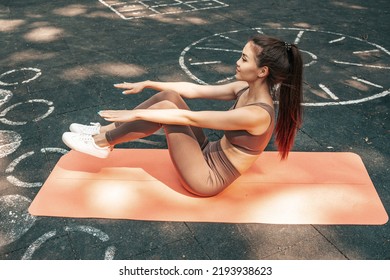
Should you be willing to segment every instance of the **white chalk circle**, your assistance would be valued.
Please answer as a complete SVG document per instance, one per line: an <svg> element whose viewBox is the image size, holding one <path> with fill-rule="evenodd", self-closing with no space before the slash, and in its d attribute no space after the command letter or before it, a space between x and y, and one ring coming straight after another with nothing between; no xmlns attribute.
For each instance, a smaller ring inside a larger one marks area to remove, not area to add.
<svg viewBox="0 0 390 280"><path fill-rule="evenodd" d="M22 142L22 137L17 133L13 131L4 130L0 130L0 158L3 158L15 152Z"/></svg>
<svg viewBox="0 0 390 280"><path fill-rule="evenodd" d="M10 174L5 178L12 184L18 187L27 188L31 188L40 187L44 184L41 182L25 182L19 179L13 175L11 175L14 171L15 169L21 162L34 155L35 153L34 151L30 151L20 156L11 162L8 166L5 171L6 174ZM64 149L58 148L43 148L39 151L43 154L49 153L53 153L66 154L68 151Z"/></svg>
<svg viewBox="0 0 390 280"><path fill-rule="evenodd" d="M30 229L33 225L36 219L36 217L30 215L27 210L31 203L31 200L23 196L19 195L9 195L0 197L0 247L7 245L17 240Z"/></svg>
<svg viewBox="0 0 390 280"><path fill-rule="evenodd" d="M57 235L57 231L53 230L44 234L31 244L26 251L21 260L31 260L35 252L43 246L45 242ZM100 241L105 242L109 241L109 236L105 233L100 230L90 226L67 226L63 229L67 232L77 232L86 233L91 235L99 239ZM104 259L106 260L110 260L114 259L116 248L115 246L108 246L105 252Z"/></svg>
<svg viewBox="0 0 390 280"><path fill-rule="evenodd" d="M40 103L44 104L48 106L46 113L31 120L32 122L36 122L40 121L48 116L54 111L55 107L53 106L53 102L43 99L32 99L34 100L29 100L25 102L20 102L13 105L0 112L0 122L4 123L4 124L17 126L24 125L28 123L27 121L16 121L10 120L6 118L6 115L15 108L24 104L33 103Z"/></svg>
<svg viewBox="0 0 390 280"><path fill-rule="evenodd" d="M0 107L2 106L10 100L13 96L12 92L8 90L6 90L0 89Z"/></svg>
<svg viewBox="0 0 390 280"><path fill-rule="evenodd" d="M36 79L40 76L42 75L42 73L40 69L34 68L19 68L21 69L16 69L5 72L0 75L0 85L6 86L10 86L29 83L30 82ZM13 76L11 75L18 75L20 71L21 73L22 71L21 75L29 77L26 79L21 81L17 81L15 80L20 78L11 77ZM12 76L8 78L8 80L10 81L4 81L4 79L7 79L7 75L8 76ZM27 73L30 72L32 73Z"/></svg>

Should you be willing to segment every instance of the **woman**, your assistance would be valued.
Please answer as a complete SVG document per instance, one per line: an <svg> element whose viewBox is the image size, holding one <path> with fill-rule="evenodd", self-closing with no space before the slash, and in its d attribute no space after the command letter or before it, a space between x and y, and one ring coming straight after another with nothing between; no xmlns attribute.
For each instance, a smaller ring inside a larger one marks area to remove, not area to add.
<svg viewBox="0 0 390 280"><path fill-rule="evenodd" d="M106 126L95 124L88 126L73 123L70 127L71 132L64 133L63 140L70 148L102 158L107 157L112 147L117 144L148 136L163 127L166 135L170 155L183 186L190 192L200 196L212 196L221 192L250 167L264 150L271 138L275 124L273 101L273 93L277 90L279 109L275 132L275 140L282 159L286 158L293 144L296 132L301 123L302 79L302 61L298 48L277 39L262 35L256 35L250 39L244 48L236 68L236 81L228 84L213 86L181 82L170 83L147 81L136 83L125 83L114 85L118 88L125 89L124 94L137 94L147 87L160 91L132 110L101 111L99 116L112 123ZM182 98L199 98L225 100L237 100L229 111L191 111ZM224 130L224 136L218 141L209 143L201 128Z"/></svg>

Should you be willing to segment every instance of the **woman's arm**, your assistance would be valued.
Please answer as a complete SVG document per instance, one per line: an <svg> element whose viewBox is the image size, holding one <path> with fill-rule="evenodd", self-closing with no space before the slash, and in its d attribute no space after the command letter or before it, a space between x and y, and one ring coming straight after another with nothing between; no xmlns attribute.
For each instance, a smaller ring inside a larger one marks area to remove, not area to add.
<svg viewBox="0 0 390 280"><path fill-rule="evenodd" d="M201 85L193 83L187 82L161 82L151 81L146 81L134 83L125 83L113 85L117 88L124 89L123 94L135 94L141 92L143 89L148 88L154 89L158 91L174 91L180 94L183 98L187 98L191 99L196 98L215 99L224 100L231 100L235 99L238 91L247 86L247 82L238 81L227 84L221 85Z"/></svg>
<svg viewBox="0 0 390 280"><path fill-rule="evenodd" d="M195 111L176 109L140 109L132 110L110 111L102 111L98 113L106 120L112 122L129 122L139 120L141 120L170 125L186 125L219 130L245 130L254 135L261 135L269 126L271 118L268 112L260 107L256 106L246 106L237 109L226 111Z"/></svg>

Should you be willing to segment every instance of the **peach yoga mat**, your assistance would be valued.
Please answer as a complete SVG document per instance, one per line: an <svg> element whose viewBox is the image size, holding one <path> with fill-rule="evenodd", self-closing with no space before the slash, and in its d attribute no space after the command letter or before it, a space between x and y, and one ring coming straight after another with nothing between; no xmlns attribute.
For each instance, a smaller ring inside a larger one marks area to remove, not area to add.
<svg viewBox="0 0 390 280"><path fill-rule="evenodd" d="M360 157L354 153L291 152L287 161L280 161L276 152L264 152L249 171L244 174L222 193L214 197L206 198L196 197L186 191L180 184L167 149L114 149L108 159L97 159L71 150L61 158L33 201L29 209L31 215L88 218L130 219L137 220L240 223L305 224L384 224L389 220L387 214Z"/></svg>

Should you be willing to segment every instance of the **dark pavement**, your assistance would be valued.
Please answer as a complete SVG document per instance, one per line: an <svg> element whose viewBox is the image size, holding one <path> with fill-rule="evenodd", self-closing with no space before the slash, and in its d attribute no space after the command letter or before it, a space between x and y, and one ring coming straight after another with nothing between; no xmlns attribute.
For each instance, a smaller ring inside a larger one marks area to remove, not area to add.
<svg viewBox="0 0 390 280"><path fill-rule="evenodd" d="M72 122L86 123L101 121L97 114L100 109L131 108L154 93L148 90L139 95L123 96L112 84L124 81L156 80L165 81L193 81L212 84L229 80L234 70L235 62L246 39L255 32L262 32L296 42L301 47L305 61L305 123L299 132L294 151L315 151L354 152L361 156L386 210L390 211L389 152L390 26L390 4L388 0L371 1L351 0L253 1L247 0L191 1L70 0L48 1L26 0L0 0L0 260L38 259L82 260L91 259L258 259L277 260L282 259L383 260L390 259L390 225L374 226L338 226L151 222L120 220L31 217L26 210L58 160L67 150L60 137ZM119 147L166 148L165 136L157 134L143 140L121 145ZM192 99L189 103L193 109L226 109L231 104ZM218 138L221 133L208 131L211 140ZM272 143L266 150L275 150Z"/></svg>

